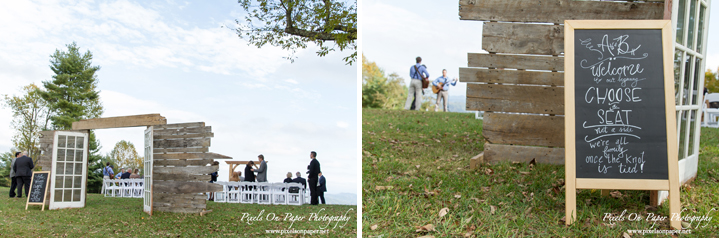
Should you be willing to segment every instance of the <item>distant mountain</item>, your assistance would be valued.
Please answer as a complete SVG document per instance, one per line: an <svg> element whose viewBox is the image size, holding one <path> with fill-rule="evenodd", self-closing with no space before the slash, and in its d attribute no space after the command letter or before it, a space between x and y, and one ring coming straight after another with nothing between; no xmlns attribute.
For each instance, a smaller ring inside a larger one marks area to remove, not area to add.
<svg viewBox="0 0 719 238"><path fill-rule="evenodd" d="M354 205L357 205L357 194L351 193L325 193L324 195L326 203L329 204Z"/></svg>

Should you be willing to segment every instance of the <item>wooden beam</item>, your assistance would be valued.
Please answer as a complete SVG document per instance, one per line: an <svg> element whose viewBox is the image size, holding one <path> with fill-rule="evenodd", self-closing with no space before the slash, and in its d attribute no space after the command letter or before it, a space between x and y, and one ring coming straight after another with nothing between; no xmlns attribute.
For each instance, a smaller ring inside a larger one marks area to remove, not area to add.
<svg viewBox="0 0 719 238"><path fill-rule="evenodd" d="M563 24L565 20L596 19L662 19L664 11L664 3L614 2L590 1L556 0L545 0L541 1L531 0L460 0L459 15L461 20L501 21L508 22L543 22Z"/></svg>
<svg viewBox="0 0 719 238"><path fill-rule="evenodd" d="M201 133L193 134L173 135L155 135L153 136L153 140L175 139L180 139L199 138L209 138L214 137L214 133L209 132L211 133Z"/></svg>
<svg viewBox="0 0 719 238"><path fill-rule="evenodd" d="M225 163L229 164L240 165L245 165L251 161L225 161ZM253 161L255 165L260 164L260 161L259 160L257 161ZM266 162L267 164L267 161Z"/></svg>
<svg viewBox="0 0 719 238"><path fill-rule="evenodd" d="M200 153L207 152L209 151L209 147L203 147L199 148L153 148L153 156L164 153Z"/></svg>
<svg viewBox="0 0 719 238"><path fill-rule="evenodd" d="M557 72L546 72L536 71L514 70L489 69L475 68L467 68L461 67L459 70L459 76L462 81L466 83L491 83L514 84L526 84L539 85L560 86L564 86L564 74Z"/></svg>
<svg viewBox="0 0 719 238"><path fill-rule="evenodd" d="M178 167L187 166L204 166L210 164L215 160L211 159L186 159L178 160L174 159L170 160L157 159L153 159L153 165L156 166L167 166L169 165Z"/></svg>
<svg viewBox="0 0 719 238"><path fill-rule="evenodd" d="M182 174L199 175L203 175L218 171L218 164L213 166L209 166L187 167L165 167L153 166L153 175L160 174Z"/></svg>
<svg viewBox="0 0 719 238"><path fill-rule="evenodd" d="M153 148L176 148L197 147L209 147L211 143L211 138L198 138L200 139L194 138L196 139L187 139L165 140L153 140Z"/></svg>
<svg viewBox="0 0 719 238"><path fill-rule="evenodd" d="M164 193L187 194L199 193L212 192L216 192L223 191L223 185L206 182L197 182L175 181L153 181L153 193Z"/></svg>
<svg viewBox="0 0 719 238"><path fill-rule="evenodd" d="M518 55L492 54L475 53L468 53L468 67L481 67L496 68L500 69L503 68L516 69L537 70L560 71L564 71L564 57L548 56Z"/></svg>
<svg viewBox="0 0 719 238"><path fill-rule="evenodd" d="M544 114L564 114L564 107L563 103L564 91L563 87L524 86L510 85L482 84L467 84L467 99L466 106L467 110L529 113Z"/></svg>
<svg viewBox="0 0 719 238"><path fill-rule="evenodd" d="M564 123L564 117L535 115L510 114L502 113L485 113L484 116L483 130L482 134L490 143L497 144L530 145L528 146L550 146L563 147L565 142Z"/></svg>
<svg viewBox="0 0 719 238"><path fill-rule="evenodd" d="M166 212L181 213L198 214L204 211L206 209L200 208L183 208L163 207L157 207L153 206L153 211Z"/></svg>
<svg viewBox="0 0 719 238"><path fill-rule="evenodd" d="M529 162L533 159L535 159L537 163L554 164L561 165L559 164L564 164L564 148L556 148L540 147L526 146L508 145L485 143L484 148L484 161L494 163L501 161Z"/></svg>
<svg viewBox="0 0 719 238"><path fill-rule="evenodd" d="M85 130L95 129L116 128L131 127L146 126L150 126L163 125L167 123L166 119L159 114L147 114L143 115L139 115L127 116L115 117L99 118L82 120L72 123L72 130Z"/></svg>
<svg viewBox="0 0 719 238"><path fill-rule="evenodd" d="M186 181L208 182L211 180L211 175L207 174L208 175L200 175L180 174L176 174L158 173L154 173L153 175L153 179L154 181L163 180Z"/></svg>
<svg viewBox="0 0 719 238"><path fill-rule="evenodd" d="M154 154L153 157L154 160L161 159L216 159L232 159L232 157L227 156L215 153L176 153L172 154Z"/></svg>
<svg viewBox="0 0 719 238"><path fill-rule="evenodd" d="M525 24L517 23L507 23L485 22L483 27L482 48L489 52L500 53L523 54L554 55L559 55L564 52L564 26L556 25Z"/></svg>
<svg viewBox="0 0 719 238"><path fill-rule="evenodd" d="M172 129L187 128L205 127L205 123L203 122L192 122L190 123L180 123L168 124L160 125L153 127L153 130Z"/></svg>
<svg viewBox="0 0 719 238"><path fill-rule="evenodd" d="M470 168L471 170L475 170L478 166L480 163L484 162L484 152L481 152L481 153L471 158L470 159Z"/></svg>
<svg viewBox="0 0 719 238"><path fill-rule="evenodd" d="M195 134L210 133L211 131L211 126L208 126L204 127L182 128L159 129L153 129L153 137L159 136L162 135L176 135Z"/></svg>

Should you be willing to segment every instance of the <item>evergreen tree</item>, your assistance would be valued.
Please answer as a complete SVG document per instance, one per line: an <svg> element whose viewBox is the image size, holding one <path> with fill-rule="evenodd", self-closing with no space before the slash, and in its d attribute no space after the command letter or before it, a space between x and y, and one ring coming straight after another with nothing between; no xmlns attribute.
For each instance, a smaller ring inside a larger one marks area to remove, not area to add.
<svg viewBox="0 0 719 238"><path fill-rule="evenodd" d="M43 85L46 90L40 92L41 97L46 101L53 114L50 119L55 130L72 130L72 123L79 120L99 117L104 112L97 89L97 78L95 74L101 67L92 65L92 54L89 50L82 55L75 41L67 46L67 51L56 50L51 56L50 67L55 74L52 81L43 81ZM89 192L99 192L102 185L102 173L96 172L101 157L98 153L100 145L91 130L89 137L88 176L87 187Z"/></svg>

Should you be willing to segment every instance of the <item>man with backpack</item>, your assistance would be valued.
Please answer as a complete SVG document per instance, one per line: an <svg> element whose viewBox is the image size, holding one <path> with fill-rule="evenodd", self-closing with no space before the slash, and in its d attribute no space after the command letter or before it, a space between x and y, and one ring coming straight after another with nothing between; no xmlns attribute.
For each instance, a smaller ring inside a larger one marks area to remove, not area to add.
<svg viewBox="0 0 719 238"><path fill-rule="evenodd" d="M106 179L113 179L114 177L114 172L110 164L110 162L108 162L107 161L106 166L103 170L103 178Z"/></svg>
<svg viewBox="0 0 719 238"><path fill-rule="evenodd" d="M414 106L414 110L419 110L421 105L421 101L424 86L422 82L427 81L427 85L428 83L429 74L426 69L427 66L421 65L422 58L417 56L415 65L411 66L410 71L411 83L410 81L408 96L405 106L405 110L411 110L412 106Z"/></svg>

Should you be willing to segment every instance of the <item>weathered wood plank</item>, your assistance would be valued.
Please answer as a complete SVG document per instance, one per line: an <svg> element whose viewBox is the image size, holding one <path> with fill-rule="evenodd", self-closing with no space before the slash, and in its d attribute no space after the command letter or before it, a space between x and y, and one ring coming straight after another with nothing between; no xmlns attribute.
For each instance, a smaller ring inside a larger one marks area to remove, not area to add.
<svg viewBox="0 0 719 238"><path fill-rule="evenodd" d="M564 148L556 148L540 147L526 146L508 145L485 143L484 148L484 161L492 163L503 161L530 162L534 158L537 163L552 164L564 164Z"/></svg>
<svg viewBox="0 0 719 238"><path fill-rule="evenodd" d="M165 202L157 201L153 200L153 207L160 207L179 208L194 208L205 209L206 207L206 203L192 203L188 201Z"/></svg>
<svg viewBox="0 0 719 238"><path fill-rule="evenodd" d="M175 128L188 128L205 127L205 123L203 122L193 122L189 123L179 123L160 125L154 126L153 129L154 130L168 129Z"/></svg>
<svg viewBox="0 0 719 238"><path fill-rule="evenodd" d="M564 86L564 77L563 73L556 72L536 71L514 70L489 69L475 68L467 68L461 67L459 70L459 76L463 82L468 83L478 82L479 83L493 83L516 84L550 85L557 86Z"/></svg>
<svg viewBox="0 0 719 238"><path fill-rule="evenodd" d="M209 147L202 147L200 148L153 148L153 157L158 154L169 153L200 153L207 152L209 151Z"/></svg>
<svg viewBox="0 0 719 238"><path fill-rule="evenodd" d="M183 128L158 129L154 129L153 132L153 137L161 135L178 135L193 134L210 133L211 131L211 126L207 126L205 127Z"/></svg>
<svg viewBox="0 0 719 238"><path fill-rule="evenodd" d="M198 147L209 147L211 144L211 138L193 138L191 139L183 139L161 140L153 140L153 148L175 148Z"/></svg>
<svg viewBox="0 0 719 238"><path fill-rule="evenodd" d="M205 209L201 208L183 208L163 207L155 207L153 203L153 212L157 211L158 212L164 212L183 213L191 213L198 214L200 213Z"/></svg>
<svg viewBox="0 0 719 238"><path fill-rule="evenodd" d="M467 110L484 111L511 112L546 114L564 114L564 87L524 86L488 84L467 84L467 99L466 106Z"/></svg>
<svg viewBox="0 0 719 238"><path fill-rule="evenodd" d="M219 165L215 165L213 166L209 166L187 167L169 167L153 166L153 174L178 174L199 175L203 175L218 171Z"/></svg>
<svg viewBox="0 0 719 238"><path fill-rule="evenodd" d="M563 147L565 142L564 139L564 117L550 116L513 114L499 113L484 113L483 135L490 143L497 144L529 145L532 146L550 146Z"/></svg>
<svg viewBox="0 0 719 238"><path fill-rule="evenodd" d="M560 0L545 0L541 1L531 0L460 0L459 16L461 20L503 21L508 22L545 22L563 24L564 20L595 19L662 19L664 11L664 3L614 2L584 1Z"/></svg>
<svg viewBox="0 0 719 238"><path fill-rule="evenodd" d="M214 192L223 191L223 185L210 183L206 182L197 182L175 181L153 181L153 193L165 193L188 194L197 193Z"/></svg>
<svg viewBox="0 0 719 238"><path fill-rule="evenodd" d="M482 48L488 52L497 53L528 54L551 55L558 55L564 52L564 34L563 30L564 26L556 25L527 24L515 23L506 23L486 22L483 27Z"/></svg>
<svg viewBox="0 0 719 238"><path fill-rule="evenodd" d="M153 175L153 179L154 181L165 180L182 181L191 182L209 182L211 179L211 175L200 175L180 174L176 174L158 173L154 173Z"/></svg>
<svg viewBox="0 0 719 238"><path fill-rule="evenodd" d="M178 160L167 160L153 159L153 165L156 166L165 166L169 165L176 166L202 166L207 165L213 162L215 160L211 159L191 159L193 160L188 159Z"/></svg>
<svg viewBox="0 0 719 238"><path fill-rule="evenodd" d="M163 193L159 193L155 192L154 194L153 192L153 201L161 201L165 202L179 200L200 200L205 201L206 196L202 194L185 194Z"/></svg>
<svg viewBox="0 0 719 238"><path fill-rule="evenodd" d="M173 154L154 154L153 157L154 160L161 159L232 159L232 157L227 156L215 153L175 153Z"/></svg>
<svg viewBox="0 0 719 238"><path fill-rule="evenodd" d="M193 134L173 135L159 135L153 136L153 140L175 139L179 139L198 138L207 138L214 137L214 133L209 132L211 133L201 133Z"/></svg>
<svg viewBox="0 0 719 238"><path fill-rule="evenodd" d="M516 69L537 70L564 71L564 57L548 56L520 55L487 54L477 53L468 53L468 67L473 67L504 68Z"/></svg>
<svg viewBox="0 0 719 238"><path fill-rule="evenodd" d="M167 123L166 119L159 114L146 114L142 115L135 115L129 116L111 117L103 118L87 119L78 121L72 123L72 129L75 130L92 129L115 128L130 127L145 126L162 125Z"/></svg>

